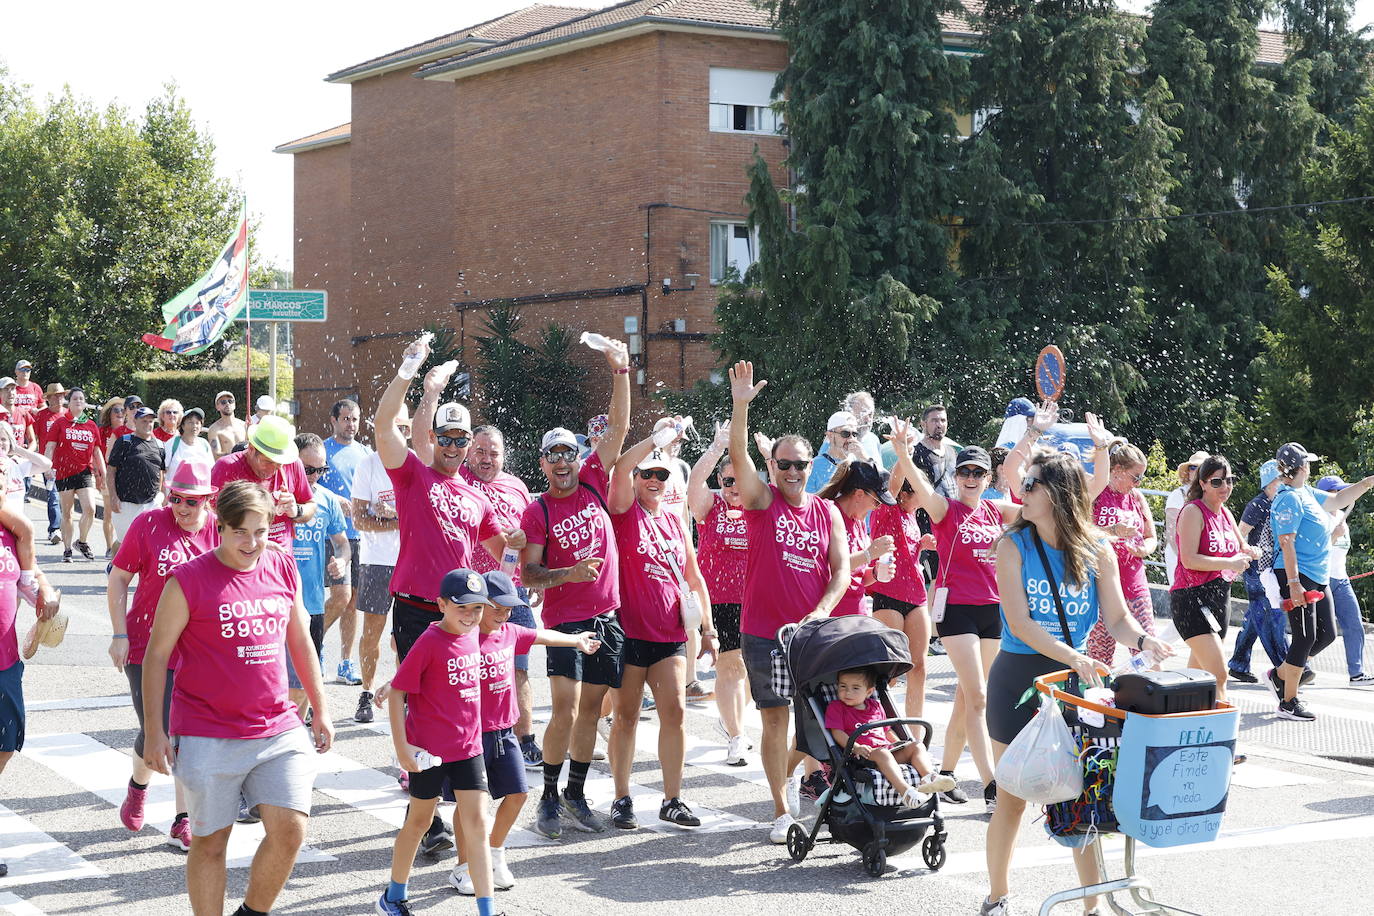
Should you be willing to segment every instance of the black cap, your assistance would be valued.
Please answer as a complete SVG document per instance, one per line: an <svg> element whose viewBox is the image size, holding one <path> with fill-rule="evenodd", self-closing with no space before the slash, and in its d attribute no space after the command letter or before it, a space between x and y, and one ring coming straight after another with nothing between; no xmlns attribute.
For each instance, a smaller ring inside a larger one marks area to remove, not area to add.
<svg viewBox="0 0 1374 916"><path fill-rule="evenodd" d="M877 467L868 461L855 461L850 470L850 480L854 485L854 489L861 489L872 493L883 505L895 505L896 501L889 491L888 486L889 474L884 471L879 471Z"/></svg>
<svg viewBox="0 0 1374 916"><path fill-rule="evenodd" d="M446 573L440 585L440 597L457 604L491 603L486 583L481 574L471 569L459 568Z"/></svg>
<svg viewBox="0 0 1374 916"><path fill-rule="evenodd" d="M494 570L483 574L486 584L490 601L497 605L513 608L527 604L520 596L517 587L509 575L500 570Z"/></svg>
<svg viewBox="0 0 1374 916"><path fill-rule="evenodd" d="M1279 465L1291 469L1298 468L1307 463L1321 461L1321 456L1309 453L1300 443L1290 442L1281 446L1277 451L1275 456Z"/></svg>
<svg viewBox="0 0 1374 916"><path fill-rule="evenodd" d="M956 463L956 468L968 466L976 466L990 472L992 468L991 458L986 450L977 446L968 446L959 453Z"/></svg>

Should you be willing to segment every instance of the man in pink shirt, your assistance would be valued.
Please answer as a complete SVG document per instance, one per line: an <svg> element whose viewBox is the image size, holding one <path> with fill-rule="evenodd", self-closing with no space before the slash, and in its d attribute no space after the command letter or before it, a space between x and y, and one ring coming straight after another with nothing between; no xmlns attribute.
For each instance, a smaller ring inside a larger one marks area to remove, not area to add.
<svg viewBox="0 0 1374 916"><path fill-rule="evenodd" d="M295 524L311 521L317 509L313 492L307 478L294 441L295 429L283 418L271 416L253 427L248 436L248 448L226 455L214 463L212 470L212 485L219 490L234 480L247 480L263 486L273 498L275 511L270 532L271 539L289 552L293 548Z"/></svg>

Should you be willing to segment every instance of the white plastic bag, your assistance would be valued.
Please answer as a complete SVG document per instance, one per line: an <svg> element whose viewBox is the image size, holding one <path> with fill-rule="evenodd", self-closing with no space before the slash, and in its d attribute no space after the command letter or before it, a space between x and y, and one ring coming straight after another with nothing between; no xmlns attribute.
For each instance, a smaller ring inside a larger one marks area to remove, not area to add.
<svg viewBox="0 0 1374 916"><path fill-rule="evenodd" d="M1074 800L1082 794L1084 786L1082 770L1076 752L1076 744L1057 703L1048 696L1042 696L1040 711L1018 734L1007 748L997 765L995 775L998 786L1032 804L1045 805Z"/></svg>

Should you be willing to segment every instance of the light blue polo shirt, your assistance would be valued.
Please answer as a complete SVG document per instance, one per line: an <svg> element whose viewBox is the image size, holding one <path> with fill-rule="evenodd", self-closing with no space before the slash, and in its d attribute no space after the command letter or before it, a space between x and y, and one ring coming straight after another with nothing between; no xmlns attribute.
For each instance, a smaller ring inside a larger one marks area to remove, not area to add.
<svg viewBox="0 0 1374 916"><path fill-rule="evenodd" d="M1271 529L1274 541L1274 569L1285 570L1285 561L1278 539L1285 534L1295 534L1294 547L1299 573L1324 586L1329 580L1330 523L1335 520L1321 507L1330 494L1310 487L1295 488L1281 483L1271 507Z"/></svg>

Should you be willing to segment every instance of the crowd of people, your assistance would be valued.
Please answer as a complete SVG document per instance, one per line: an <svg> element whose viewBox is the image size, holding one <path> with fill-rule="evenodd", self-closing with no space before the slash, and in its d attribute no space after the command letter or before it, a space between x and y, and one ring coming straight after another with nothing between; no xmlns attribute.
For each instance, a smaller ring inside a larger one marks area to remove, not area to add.
<svg viewBox="0 0 1374 916"><path fill-rule="evenodd" d="M63 562L95 561L89 538L103 497L112 663L126 675L139 726L120 822L140 831L151 772L175 775L177 811L167 842L187 853L187 891L195 914L222 912L227 841L236 822L261 821L267 834L238 914L269 913L304 840L312 786L310 754L329 751L335 731L322 671L326 632L340 629L339 682L360 688L352 719L367 724L383 709L410 807L393 845L390 880L374 906L384 916L409 914L407 881L416 855L457 847L450 883L485 915L516 880L503 846L539 773L535 828L547 837L640 826L629 786L641 713L654 712L663 792L658 819L688 830L702 824L683 792L686 704L711 697L696 669L712 663L726 765L744 766L754 749L743 725L750 700L763 720L758 752L774 806L769 841L784 844L802 803L829 790L827 769L795 749L788 698L776 692L772 672L780 627L833 616L863 613L904 634L912 652L903 709L918 718L925 709L925 658L936 640L958 682L938 764L920 748L856 747L914 805L920 793L967 805L954 765L969 750L986 810L989 890L979 912L1007 916L1012 849L1027 803L996 786L995 765L1036 708L1020 701L1036 677L1067 668L1097 684L1121 646L1156 666L1176 651L1157 635L1144 562L1166 544L1172 618L1193 667L1213 673L1222 700L1228 678L1251 683L1250 650L1260 640L1282 719L1312 721L1298 694L1311 675L1307 662L1343 632L1351 685L1374 683L1363 667L1363 628L1345 567L1351 507L1374 483L1326 477L1309 486L1313 454L1289 442L1260 471L1261 491L1235 519L1227 503L1235 483L1227 457L1200 451L1178 468L1180 487L1166 505L1162 539L1144 494L1145 454L1088 415L1091 456L1038 445L1059 418L1054 402L1041 404L1014 446L988 449L949 440L947 409L937 404L878 438L873 397L856 391L829 418L819 451L803 436L750 430L750 406L767 388L745 361L729 368L732 411L691 468L677 456L689 424L667 416L627 448L631 414L630 358L623 343L606 343L611 402L582 435L555 427L538 442L543 493L505 471L505 437L457 402L439 403L454 364L428 371L412 416L406 400L429 345L411 343L370 419L375 450L360 442L361 407L348 398L332 405L329 438L299 432L264 398L245 422L230 391L215 395L216 422L170 398L151 410L136 396L111 399L95 412L81 389L33 383L27 360L0 382L0 457L6 485L0 525L0 767L23 743L24 716L16 616L21 597L45 620L59 603L34 559L35 531L22 512L31 486L47 489L49 541L63 544ZM845 671L824 724L840 736L873 717L872 677ZM544 645L551 709L543 735L533 733L529 650ZM585 782L595 759L607 759L615 791L607 821L587 802ZM1223 656L1231 582L1242 576L1250 603L1231 658ZM397 665L389 683L377 678L384 634ZM1075 856L1085 885L1098 879L1091 855ZM451 827L438 815L441 798L455 803ZM898 762L914 764L920 782L909 786Z"/></svg>

